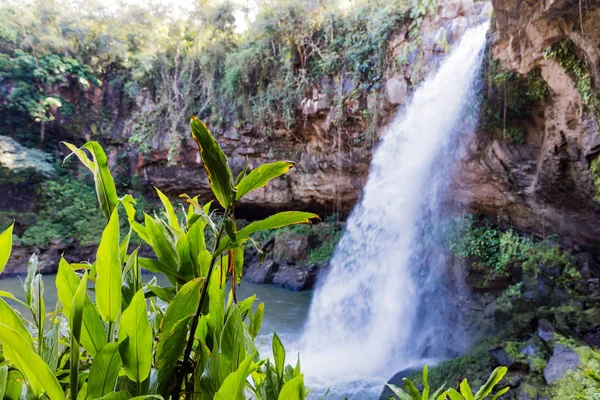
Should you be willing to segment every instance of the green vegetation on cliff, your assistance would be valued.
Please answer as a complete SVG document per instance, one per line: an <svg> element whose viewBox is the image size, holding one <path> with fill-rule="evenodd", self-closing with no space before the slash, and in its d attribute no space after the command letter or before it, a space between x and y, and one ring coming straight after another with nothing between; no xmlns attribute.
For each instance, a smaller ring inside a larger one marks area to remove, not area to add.
<svg viewBox="0 0 600 400"><path fill-rule="evenodd" d="M304 98L313 99L313 89L319 88L323 97L318 101L336 110L331 119L333 126L344 124L347 115L354 114L368 127L374 113L357 111L366 108L367 95L380 92L386 60L388 41L400 22L409 20L410 8L407 0L364 0L343 9L337 4L299 0L274 0L260 3L251 14L255 19L243 32L238 28L245 9L230 2L202 2L189 12L174 16L161 6L120 6L115 10L107 10L97 3L39 2L0 6L0 135L12 135L25 144L37 145L50 129L53 136L85 135L97 138L123 130L120 119L106 114L134 110L131 145L143 151L149 149L149 142L157 132L168 132L170 159L176 156L182 137L182 120L191 115L202 117L218 130L229 124L268 133L278 128L288 128L298 122ZM423 15L417 3L414 13L415 18ZM61 122L48 128L53 119Z"/></svg>

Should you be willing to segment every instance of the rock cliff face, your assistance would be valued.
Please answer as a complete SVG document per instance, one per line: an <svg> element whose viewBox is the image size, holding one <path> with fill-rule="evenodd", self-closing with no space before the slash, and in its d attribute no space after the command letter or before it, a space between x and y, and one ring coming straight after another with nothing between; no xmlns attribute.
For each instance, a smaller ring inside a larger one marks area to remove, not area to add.
<svg viewBox="0 0 600 400"><path fill-rule="evenodd" d="M537 106L524 124L526 139L524 144L509 144L505 141L489 139L488 132L482 131L470 145L468 154L459 173L454 193L456 199L470 205L471 209L494 217L499 216L517 227L543 235L558 234L596 253L600 242L600 207L594 199L595 191L589 165L600 149L598 118L586 105L575 85L577 80L555 60L544 56L544 50L562 41L569 40L574 44L574 55L585 65L591 76L592 82L600 82L600 4L596 2L582 4L575 1L561 0L532 1L528 0L493 0L495 22L491 43L491 53L502 69L526 75L538 69L550 92L546 102Z"/></svg>
<svg viewBox="0 0 600 400"><path fill-rule="evenodd" d="M348 78L342 82L341 87L346 106L343 111L348 122L340 128L333 128L332 122L339 111L326 100L332 96L332 83L325 82L314 88L311 96L303 100L299 119L292 129L282 129L268 134L252 127L240 128L233 126L213 131L230 160L234 172L241 170L247 156L251 167L277 159L286 159L296 162L296 169L284 179L277 180L266 189L257 190L245 198L239 209L243 213L259 213L263 210L302 209L314 211L325 215L332 212L347 214L358 200L367 177L372 150L379 136L385 134L385 127L398 108L407 103L412 91L429 72L434 71L452 44L457 41L468 27L487 19L491 11L490 3L469 0L439 2L433 13L425 17L420 24L409 29L408 23L397 31L391 39L385 88L380 94L357 100L355 106L346 109L356 91L356 83ZM183 143L173 165L168 165L168 133L159 133L152 138L150 154L145 156L129 152L129 174L138 174L145 183L153 185L174 196L186 192L206 198L210 196L208 182L200 166L196 145L189 139ZM364 133L370 128L358 117L365 107L375 111L377 115L375 122L377 138ZM122 155L126 145L116 144L110 155L113 164L123 163ZM153 104L146 99L141 99L137 108L152 108ZM122 137L130 135L133 128L125 121Z"/></svg>

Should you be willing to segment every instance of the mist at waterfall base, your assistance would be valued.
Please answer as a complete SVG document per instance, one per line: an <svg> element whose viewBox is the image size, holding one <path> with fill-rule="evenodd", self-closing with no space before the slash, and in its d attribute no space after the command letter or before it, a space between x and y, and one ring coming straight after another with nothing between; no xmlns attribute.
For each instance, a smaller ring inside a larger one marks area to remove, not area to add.
<svg viewBox="0 0 600 400"><path fill-rule="evenodd" d="M485 46L488 23L465 31L462 39L436 72L417 89L411 101L395 118L375 151L362 199L349 217L344 235L335 251L327 277L315 291L304 333L297 343L289 344L288 362L293 362L294 349L298 349L308 386L321 395L330 387L328 398L377 398L387 380L398 371L455 356L468 346L465 332L461 331L459 310L450 299L460 290L449 276L444 239L446 193L451 180L451 169L460 158L461 146L474 131L477 111L475 94Z"/></svg>

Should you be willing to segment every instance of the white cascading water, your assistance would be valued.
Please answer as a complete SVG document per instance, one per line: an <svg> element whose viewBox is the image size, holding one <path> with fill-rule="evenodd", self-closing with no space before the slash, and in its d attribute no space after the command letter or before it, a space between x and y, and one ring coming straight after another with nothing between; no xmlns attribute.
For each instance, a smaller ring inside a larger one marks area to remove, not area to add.
<svg viewBox="0 0 600 400"><path fill-rule="evenodd" d="M300 342L302 365L308 376L309 384L319 386L316 380L335 386L342 385L348 390L348 383L375 379L378 388L398 370L451 356L464 348L458 327L449 325L456 316L446 300L450 288L444 287L447 265L440 241L440 219L444 211L444 193L451 177L450 170L460 148L457 144L474 129L465 127L484 52L488 23L466 31L461 41L435 74L429 77L416 91L409 105L395 117L375 152L362 199L348 219L346 231L335 252L328 275L314 294L305 331Z"/></svg>

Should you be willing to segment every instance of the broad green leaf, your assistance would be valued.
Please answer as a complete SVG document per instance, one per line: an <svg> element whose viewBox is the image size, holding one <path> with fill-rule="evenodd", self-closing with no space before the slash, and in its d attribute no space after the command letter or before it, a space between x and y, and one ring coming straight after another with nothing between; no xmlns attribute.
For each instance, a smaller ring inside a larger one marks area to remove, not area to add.
<svg viewBox="0 0 600 400"><path fill-rule="evenodd" d="M61 318L56 316L59 314L55 312L55 317L50 319L51 327L48 331L43 338L43 359L45 363L49 366L53 373L55 373L58 365L59 347L60 324ZM57 308L58 310L58 303Z"/></svg>
<svg viewBox="0 0 600 400"><path fill-rule="evenodd" d="M173 268L169 264L164 264L157 260L149 258L139 257L138 261L140 268L147 270L154 273L160 273L166 276L172 284L180 283L184 283L186 282L183 276L182 276Z"/></svg>
<svg viewBox="0 0 600 400"><path fill-rule="evenodd" d="M0 235L0 274L3 271L10 257L11 252L12 248L12 235L14 224L13 223L4 231Z"/></svg>
<svg viewBox="0 0 600 400"><path fill-rule="evenodd" d="M491 400L495 400L499 398L501 396L509 391L510 387L507 387L499 391L493 396Z"/></svg>
<svg viewBox="0 0 600 400"><path fill-rule="evenodd" d="M181 231L181 227L178 219L176 214L170 201L159 189L155 187L159 197L165 209L165 215L167 216L167 220L170 228L175 232L180 233Z"/></svg>
<svg viewBox="0 0 600 400"><path fill-rule="evenodd" d="M423 382L424 386L422 394L422 398L426 400L429 400L429 392L430 390L428 382L428 367L426 364L423 369Z"/></svg>
<svg viewBox="0 0 600 400"><path fill-rule="evenodd" d="M246 357L237 370L228 375L214 397L214 400L244 400L244 389L248 376L257 368L258 364L252 362L254 355Z"/></svg>
<svg viewBox="0 0 600 400"><path fill-rule="evenodd" d="M209 311L208 326L213 330L216 337L219 337L225 321L224 303L225 285L221 285L220 281L221 271L221 266L216 266L210 280L208 289L209 299L208 303ZM224 266L228 265L225 261Z"/></svg>
<svg viewBox="0 0 600 400"><path fill-rule="evenodd" d="M236 284L240 285L242 279L244 262L244 246L239 246L234 248L233 249L234 270L235 276Z"/></svg>
<svg viewBox="0 0 600 400"><path fill-rule="evenodd" d="M303 375L300 375L286 382L281 389L278 400L304 400L307 394L306 389L304 383L304 379Z"/></svg>
<svg viewBox="0 0 600 400"><path fill-rule="evenodd" d="M256 299L256 294L255 294L251 296L239 302L238 301L237 307L239 308L241 316L242 316L242 320L244 320L249 310L250 310Z"/></svg>
<svg viewBox="0 0 600 400"><path fill-rule="evenodd" d="M230 372L236 371L245 357L245 346L244 329L241 317L239 307L234 307L227 317L220 337L221 367Z"/></svg>
<svg viewBox="0 0 600 400"><path fill-rule="evenodd" d="M171 302L176 294L176 291L174 287L165 288L154 285L146 284L145 288L157 297L167 303Z"/></svg>
<svg viewBox="0 0 600 400"><path fill-rule="evenodd" d="M11 293L10 293L6 291L0 290L0 297L6 298L11 300L17 302L26 308L29 308L29 305L24 302L20 300Z"/></svg>
<svg viewBox="0 0 600 400"><path fill-rule="evenodd" d="M177 257L176 251L170 239L170 234L160 220L156 220L145 213L145 228L146 234L149 240L148 244L151 246L157 257L160 262L171 267L174 271L179 263Z"/></svg>
<svg viewBox="0 0 600 400"><path fill-rule="evenodd" d="M6 389L8 377L8 366L4 366L0 367L0 399L4 399L4 396Z"/></svg>
<svg viewBox="0 0 600 400"><path fill-rule="evenodd" d="M82 324L81 343L86 350L94 357L98 350L107 343L106 335L104 330L104 326L96 308L87 294L84 301L84 308ZM56 278L56 282L58 297L63 306L63 311L65 315L71 315L72 302L80 283L80 281L73 269L63 258L61 258Z"/></svg>
<svg viewBox="0 0 600 400"><path fill-rule="evenodd" d="M134 205L136 202L132 195L128 194L126 194L120 199L119 200L121 204L123 204L124 207L129 221L133 221L135 217L136 211Z"/></svg>
<svg viewBox="0 0 600 400"><path fill-rule="evenodd" d="M187 199L185 200L190 206L190 210L188 213L188 226L192 227L199 221L203 223L202 230L208 225L212 232L217 232L217 227L209 216L211 202L208 202L204 207L199 204L197 197L192 198L186 194L183 194L179 197Z"/></svg>
<svg viewBox="0 0 600 400"><path fill-rule="evenodd" d="M45 332L45 325L46 311L44 297L44 286L41 274L37 274L34 278L32 284L32 291L31 308L32 312L35 317L39 333L40 332ZM40 355L44 354L42 352Z"/></svg>
<svg viewBox="0 0 600 400"><path fill-rule="evenodd" d="M263 220L253 222L237 232L236 236L237 240L233 242L227 237L223 238L219 247L215 253L220 254L225 251L238 246L244 243L249 235L261 231L279 228L297 224L312 224L311 219L316 219L320 218L316 214L297 211L288 211L275 214Z"/></svg>
<svg viewBox="0 0 600 400"><path fill-rule="evenodd" d="M191 123L191 127L192 135L199 147L202 162L207 174L211 188L217 199L223 208L227 209L234 199L233 178L232 174L227 162L225 155L217 142L202 121L192 116Z"/></svg>
<svg viewBox="0 0 600 400"><path fill-rule="evenodd" d="M32 350L34 349L33 341L27 329L20 318L10 305L7 304L4 300L0 298L0 322L6 325L17 332L25 341ZM9 348L4 348L4 352L6 353Z"/></svg>
<svg viewBox="0 0 600 400"><path fill-rule="evenodd" d="M5 352L5 356L16 365L21 372L28 383L33 393L38 397L45 393L51 400L62 400L66 399L63 391L59 383L53 373L43 360L37 355L26 339L23 338L19 333L2 322L0 322L0 340L5 347L16 350L9 353Z"/></svg>
<svg viewBox="0 0 600 400"><path fill-rule="evenodd" d="M142 287L142 283L141 272L138 263L138 247L128 258L125 267L123 270L123 281L121 290L122 298L122 310L126 309L129 305L133 297Z"/></svg>
<svg viewBox="0 0 600 400"><path fill-rule="evenodd" d="M254 169L244 178L240 182L237 186L236 201L242 198L243 196L252 191L266 186L269 181L288 172L290 168L294 166L294 162L284 161L278 161L273 163L264 164Z"/></svg>
<svg viewBox="0 0 600 400"><path fill-rule="evenodd" d="M132 396L129 392L125 391L116 391L108 394L103 397L96 399L99 400L128 400L132 399Z"/></svg>
<svg viewBox="0 0 600 400"><path fill-rule="evenodd" d="M122 366L122 361L119 352L119 343L108 343L99 350L91 366L88 381L88 394L90 398L94 399L102 397L108 394L114 390L119 373Z"/></svg>
<svg viewBox="0 0 600 400"><path fill-rule="evenodd" d="M10 370L8 373L4 395L3 400L21 400L21 396L23 389L24 384L24 380L23 376L21 372L17 370Z"/></svg>
<svg viewBox="0 0 600 400"><path fill-rule="evenodd" d="M387 383L389 384L386 384L394 394L400 398L400 400L413 400L412 398L407 392L395 385L391 384Z"/></svg>
<svg viewBox="0 0 600 400"><path fill-rule="evenodd" d="M106 219L110 219L118 204L118 198L114 181L108 167L108 159L103 149L97 141L89 141L79 149L75 146L69 143L63 142L80 160L92 173L94 178L97 196L100 208ZM82 149L88 150L92 157L91 161L86 153Z"/></svg>
<svg viewBox="0 0 600 400"><path fill-rule="evenodd" d="M77 399L79 379L79 344L80 340L84 305L87 286L87 271L83 277L72 300L70 319L70 332L71 336L70 351L70 398Z"/></svg>
<svg viewBox="0 0 600 400"><path fill-rule="evenodd" d="M440 398L444 400L446 399L446 395L443 393L442 393L445 387L446 383L445 383L440 387L431 395L431 399L435 399L436 400Z"/></svg>
<svg viewBox="0 0 600 400"><path fill-rule="evenodd" d="M128 308L123 312L119 327L119 342L124 342L127 338L128 342L119 347L123 364L127 377L133 381L140 383L147 379L150 373L152 358L152 352L153 338L152 329L147 314L146 303L143 290L139 290L133 298Z"/></svg>
<svg viewBox="0 0 600 400"><path fill-rule="evenodd" d="M415 385L409 379L405 378L403 380L405 384L405 387L408 393L409 393L413 400L420 400L423 398L422 397L419 391Z"/></svg>
<svg viewBox="0 0 600 400"><path fill-rule="evenodd" d="M273 336L272 346L273 356L275 361L275 365L278 377L281 379L283 378L283 373L284 371L286 354L285 349L280 340L277 334L274 331Z"/></svg>
<svg viewBox="0 0 600 400"><path fill-rule="evenodd" d="M450 398L452 400L465 400L465 398L458 392L455 389L451 388L446 393Z"/></svg>
<svg viewBox="0 0 600 400"><path fill-rule="evenodd" d="M465 399L466 400L474 400L474 395L473 397L472 391L468 383L468 380L465 378L460 384L460 392Z"/></svg>
<svg viewBox="0 0 600 400"><path fill-rule="evenodd" d="M179 321L195 313L198 307L203 280L200 277L189 282L182 286L168 306L161 324L161 332L167 332L171 331L175 324Z"/></svg>
<svg viewBox="0 0 600 400"><path fill-rule="evenodd" d="M119 227L118 212L116 209L110 218L109 222L104 230L97 253L96 301L100 315L105 322L113 323L118 320L121 310L121 291L122 275L121 262L119 256Z"/></svg>
<svg viewBox="0 0 600 400"><path fill-rule="evenodd" d="M188 325L193 316L192 314L172 324L169 330L161 332L156 350L155 359L155 367L158 371L157 382L158 393L160 393L167 397L173 385L177 362L182 355L186 342L188 329Z"/></svg>
<svg viewBox="0 0 600 400"><path fill-rule="evenodd" d="M264 303L260 303L258 306L253 318L251 319L250 323L250 327L249 329L251 337L254 339L256 338L260 330L262 323L264 315Z"/></svg>
<svg viewBox="0 0 600 400"><path fill-rule="evenodd" d="M474 396L476 400L482 400L491 393L494 388L502 379L507 372L508 368L506 367L499 367L494 370L485 384L478 390Z"/></svg>

